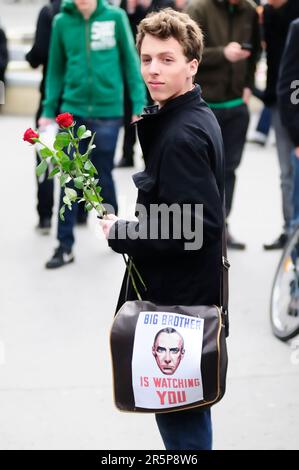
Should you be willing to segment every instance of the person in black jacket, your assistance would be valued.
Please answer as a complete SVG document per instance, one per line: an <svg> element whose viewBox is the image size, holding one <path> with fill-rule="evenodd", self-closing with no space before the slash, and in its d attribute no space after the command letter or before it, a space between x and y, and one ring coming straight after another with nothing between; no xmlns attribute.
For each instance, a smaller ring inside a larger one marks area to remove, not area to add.
<svg viewBox="0 0 299 470"><path fill-rule="evenodd" d="M202 63L197 79L202 89L202 95L216 116L222 132L225 151L225 171L227 234L227 244L229 249L242 250L246 249L246 244L240 241L233 236L229 227L229 218L232 209L235 192L237 173L243 155L249 122L249 100L253 90L256 65L259 58L261 48L259 19L254 2L250 0L191 0L186 11L199 24L203 31L205 39L205 46Z"/></svg>
<svg viewBox="0 0 299 470"><path fill-rule="evenodd" d="M0 105L2 102L2 98L4 102L4 97L5 96L1 96L2 93L4 95L4 85L3 85L5 77L5 72L7 67L8 61L8 56L7 41L6 36L4 31L1 27L0 30L0 81L2 84L0 83Z"/></svg>
<svg viewBox="0 0 299 470"><path fill-rule="evenodd" d="M147 288L142 297L160 305L201 305L220 304L220 282L222 245L221 240L224 222L223 206L224 192L224 174L223 143L220 128L214 115L202 98L199 86L192 83L201 59L203 44L203 36L197 24L187 15L170 9L155 13L141 21L137 38L137 46L141 59L141 71L152 98L158 105L147 107L137 125L138 134L145 161L145 170L134 175L134 182L138 189L137 207L138 221L128 221L109 215L101 223L105 235L111 248L117 252L131 256ZM209 410L201 411L197 408L186 411L158 414L156 420L165 445L167 449L210 449L212 445L211 419ZM131 282L127 283L126 272L119 298L118 308L127 300L137 299ZM194 232L191 244L181 222L181 216L189 216ZM163 217L163 210L168 210L168 216ZM174 204L178 212L171 214ZM197 210L203 204L203 213Z"/></svg>
<svg viewBox="0 0 299 470"><path fill-rule="evenodd" d="M45 82L51 33L52 23L54 16L59 12L60 8L61 0L51 0L50 4L43 7L40 12L38 17L35 36L34 43L31 49L26 55L26 59L33 68L41 66L43 67L43 74L40 86L40 102L36 114L36 128L38 125L38 121L41 115L42 103L45 97ZM54 186L53 179L48 179L48 170L45 176L42 180L37 180L37 209L39 220L37 228L41 233L46 234L50 233L52 215L54 200ZM36 154L37 163L41 162L40 161L38 154Z"/></svg>
<svg viewBox="0 0 299 470"><path fill-rule="evenodd" d="M277 95L276 90L280 64L286 41L289 27L292 21L299 17L299 4L298 0L269 0L264 7L264 35L266 44L267 62L267 76L266 89L264 93L264 103L271 109L272 122L275 132L277 151L280 169L280 176L282 199L282 204L284 223L283 231L279 237L269 244L264 244L264 249L268 250L279 249L283 248L287 242L290 225L293 213L293 205L292 201L293 187L293 181L294 177L291 156L293 145L286 130L282 124L277 103Z"/></svg>
<svg viewBox="0 0 299 470"><path fill-rule="evenodd" d="M126 83L125 81L124 96L124 138L122 150L122 156L117 165L118 168L134 167L134 148L136 140L136 127L131 125L132 109L132 105ZM121 0L120 7L124 9L127 13L134 38L136 38L138 23L144 18L148 12L149 6L151 4L151 0L143 2L136 0Z"/></svg>
<svg viewBox="0 0 299 470"><path fill-rule="evenodd" d="M298 225L299 219L299 57L298 53L299 35L299 19L291 23L284 53L281 62L280 71L277 90L279 107L282 122L288 132L294 147L293 163L294 165L294 183L293 198L294 210L292 220L293 225Z"/></svg>

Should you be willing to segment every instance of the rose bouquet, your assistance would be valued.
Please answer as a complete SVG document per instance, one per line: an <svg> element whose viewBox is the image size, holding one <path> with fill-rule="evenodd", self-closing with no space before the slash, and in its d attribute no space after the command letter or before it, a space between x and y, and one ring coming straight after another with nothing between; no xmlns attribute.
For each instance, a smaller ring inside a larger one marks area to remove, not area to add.
<svg viewBox="0 0 299 470"><path fill-rule="evenodd" d="M56 136L52 149L41 141L39 133L30 128L25 131L23 140L31 144L39 146L39 154L41 161L36 168L36 174L39 177L45 173L51 164L52 169L48 177L53 178L56 174L59 178L60 185L64 190L63 205L60 209L59 214L63 221L66 205L71 211L73 202L84 203L86 211L96 210L98 218L102 219L107 213L105 208L102 204L101 189L99 185L99 179L95 176L98 172L90 159L90 155L95 146L93 143L95 135L83 125L75 131L75 123L72 114L68 113L63 113L56 116L56 121L61 130ZM141 300L140 296L133 273L134 272L145 291L146 287L131 257L127 258L123 255L127 270L138 299ZM80 155L79 148L79 141L90 138L86 152ZM73 182L74 189L66 186L69 182ZM76 191L79 190L80 194Z"/></svg>
<svg viewBox="0 0 299 470"><path fill-rule="evenodd" d="M84 203L86 211L96 210L101 219L106 212L102 204L101 188L98 184L99 180L96 178L97 170L90 159L90 155L95 146L93 143L95 135L83 125L75 131L75 123L73 117L70 113L64 113L56 116L56 121L61 130L56 136L52 149L41 141L39 133L30 128L25 131L23 140L33 145L37 144L40 147L39 154L41 161L36 168L36 173L38 177L44 174L51 163L53 168L48 177L52 178L58 174L60 185L64 190L63 205L60 209L59 213L62 220L64 220L64 214L66 205L71 211L72 205L75 201L80 203ZM79 149L79 141L90 138L87 150L84 154L80 154ZM75 189L65 186L72 181Z"/></svg>

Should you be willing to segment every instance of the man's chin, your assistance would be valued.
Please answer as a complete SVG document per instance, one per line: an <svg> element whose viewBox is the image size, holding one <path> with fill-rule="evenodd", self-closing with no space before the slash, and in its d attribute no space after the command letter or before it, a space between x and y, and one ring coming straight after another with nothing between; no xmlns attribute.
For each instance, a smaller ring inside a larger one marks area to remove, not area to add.
<svg viewBox="0 0 299 470"><path fill-rule="evenodd" d="M162 104L166 102L168 98L164 93L159 93L158 91L152 90L151 89L150 93L152 100L159 103L163 103Z"/></svg>

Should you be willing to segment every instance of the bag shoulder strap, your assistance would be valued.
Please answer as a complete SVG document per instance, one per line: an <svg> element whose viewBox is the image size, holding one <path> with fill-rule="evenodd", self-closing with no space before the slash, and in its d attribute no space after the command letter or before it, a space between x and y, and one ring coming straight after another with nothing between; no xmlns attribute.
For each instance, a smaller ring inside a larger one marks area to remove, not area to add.
<svg viewBox="0 0 299 470"><path fill-rule="evenodd" d="M228 269L229 271L230 264L227 258L227 237L226 232L225 211L225 207L223 207L224 220L224 224L222 234L222 256L221 263L222 261L221 272L221 278L220 283L221 281L220 292L220 303L223 315L224 315L224 319L226 336L230 335L229 334L229 316L228 312L229 292Z"/></svg>
<svg viewBox="0 0 299 470"><path fill-rule="evenodd" d="M223 226L221 242L221 264L220 287L220 305L224 319L224 322L226 337L229 335L229 324L228 305L229 295L228 276L228 272L230 264L227 258L227 237L226 232L225 209L225 195L223 191ZM146 287L139 272L133 262L132 258L128 257L128 260L124 254L122 255L126 265L128 275L127 278L125 294L125 301L128 297L129 280L131 279L132 284L137 296L138 300L142 300L142 298L136 284L135 277L132 271L134 271L142 286L146 291Z"/></svg>

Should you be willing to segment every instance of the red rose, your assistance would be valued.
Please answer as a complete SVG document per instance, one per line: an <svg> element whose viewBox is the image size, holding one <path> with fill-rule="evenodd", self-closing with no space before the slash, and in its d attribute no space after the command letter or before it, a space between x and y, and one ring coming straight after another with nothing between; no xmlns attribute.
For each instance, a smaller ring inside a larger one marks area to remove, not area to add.
<svg viewBox="0 0 299 470"><path fill-rule="evenodd" d="M30 143L31 144L35 144L35 142L31 139L35 138L39 138L39 134L32 129L33 128L28 128L25 132L23 138L23 140Z"/></svg>
<svg viewBox="0 0 299 470"><path fill-rule="evenodd" d="M60 127L62 127L66 128L72 126L74 122L73 117L73 115L69 113L61 113L63 114L59 114L56 118L56 121Z"/></svg>

